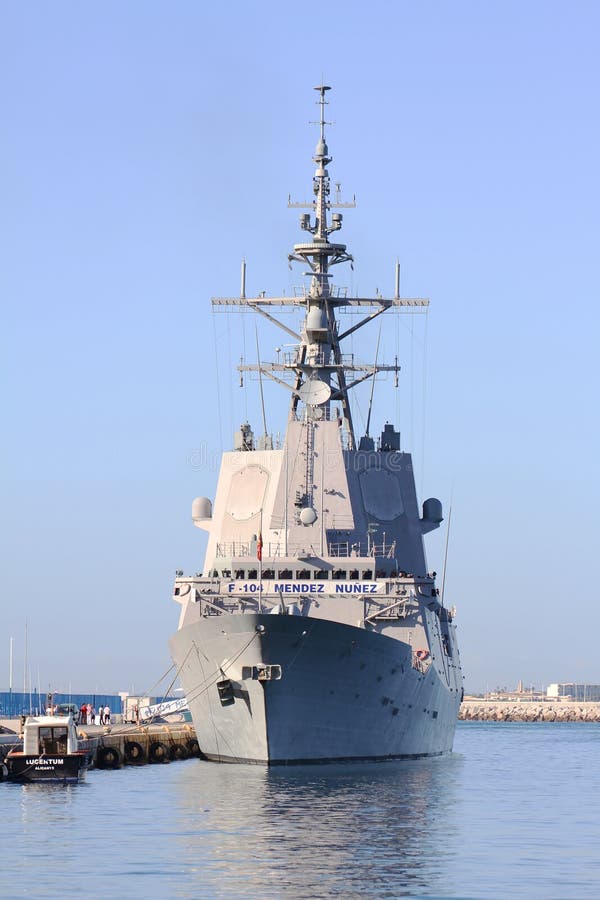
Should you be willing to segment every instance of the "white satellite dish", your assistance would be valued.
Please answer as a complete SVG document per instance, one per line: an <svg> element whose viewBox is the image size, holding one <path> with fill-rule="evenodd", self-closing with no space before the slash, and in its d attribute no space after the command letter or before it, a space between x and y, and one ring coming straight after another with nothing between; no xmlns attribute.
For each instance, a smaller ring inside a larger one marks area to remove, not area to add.
<svg viewBox="0 0 600 900"><path fill-rule="evenodd" d="M300 387L298 393L301 400L307 405L314 406L318 406L326 402L331 397L331 388L327 383L317 378L313 378L303 383Z"/></svg>

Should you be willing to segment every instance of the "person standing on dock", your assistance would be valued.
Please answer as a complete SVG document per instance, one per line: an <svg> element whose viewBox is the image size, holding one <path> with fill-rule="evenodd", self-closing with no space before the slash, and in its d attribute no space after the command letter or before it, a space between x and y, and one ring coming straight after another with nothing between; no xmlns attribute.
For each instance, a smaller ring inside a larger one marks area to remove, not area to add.
<svg viewBox="0 0 600 900"><path fill-rule="evenodd" d="M90 717L90 724L94 725L95 723L96 715L96 711L94 705L91 706Z"/></svg>
<svg viewBox="0 0 600 900"><path fill-rule="evenodd" d="M111 723L111 710L110 708L107 704L104 708L104 723L102 724L108 725L112 724Z"/></svg>
<svg viewBox="0 0 600 900"><path fill-rule="evenodd" d="M83 703L80 708L80 724L86 725L87 723L87 707L85 703Z"/></svg>

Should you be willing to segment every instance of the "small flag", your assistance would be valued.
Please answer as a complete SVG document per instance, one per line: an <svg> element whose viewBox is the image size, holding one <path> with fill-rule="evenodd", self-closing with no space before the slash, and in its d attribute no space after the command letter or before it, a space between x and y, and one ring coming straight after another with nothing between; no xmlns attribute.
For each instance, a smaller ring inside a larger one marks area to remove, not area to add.
<svg viewBox="0 0 600 900"><path fill-rule="evenodd" d="M263 547L262 532L259 532L258 540L257 545L257 557L259 561L262 561L262 549Z"/></svg>

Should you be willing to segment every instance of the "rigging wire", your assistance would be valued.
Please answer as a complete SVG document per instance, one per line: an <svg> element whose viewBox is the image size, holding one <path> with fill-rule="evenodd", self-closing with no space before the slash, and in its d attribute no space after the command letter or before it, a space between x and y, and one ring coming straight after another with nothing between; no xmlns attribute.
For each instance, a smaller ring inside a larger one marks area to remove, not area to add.
<svg viewBox="0 0 600 900"><path fill-rule="evenodd" d="M190 647L183 660L180 666L176 668L175 674L164 696L168 697L186 661L190 653L192 648ZM152 724L156 718L160 717L160 713L157 710L149 719L144 721L144 725L148 725ZM173 664L161 679L165 677L171 669L175 667ZM145 696L149 696L148 692Z"/></svg>
<svg viewBox="0 0 600 900"><path fill-rule="evenodd" d="M444 559L442 578L441 601L442 607L444 603L445 585L446 579L447 563L449 543L452 508L452 497L451 497L446 535Z"/></svg>
<svg viewBox="0 0 600 900"><path fill-rule="evenodd" d="M262 374L259 345L258 332L256 321L255 322L255 329L256 347L259 383L260 398L262 415L263 430L263 434L266 439L267 436L267 425L265 407Z"/></svg>
<svg viewBox="0 0 600 900"><path fill-rule="evenodd" d="M232 418L234 414L233 383L231 375L228 379L229 405L228 404L229 414L229 432L231 436L234 426ZM228 365L228 372L233 373L235 369L232 363L231 327L230 321L230 317L226 314L227 330Z"/></svg>
<svg viewBox="0 0 600 900"><path fill-rule="evenodd" d="M360 394L356 390L352 398L352 403L353 409L359 418L362 426L362 431L365 432L365 418L361 402ZM354 342L355 334L358 334L354 332L350 335L350 354L352 358L354 358L355 348ZM357 317L352 311L350 314L353 325Z"/></svg>
<svg viewBox="0 0 600 900"><path fill-rule="evenodd" d="M202 681L192 689L189 696L186 695L189 704L190 700L195 700L208 690L222 678L228 668L233 665L242 654L258 636L258 631L251 636L249 641L233 656L222 663L219 667L203 677ZM198 656L199 658L199 652L195 644L191 645L195 647Z"/></svg>
<svg viewBox="0 0 600 900"><path fill-rule="evenodd" d="M147 691L143 692L142 696L152 696L152 692L167 676L175 666L173 663Z"/></svg>
<svg viewBox="0 0 600 900"><path fill-rule="evenodd" d="M207 675L204 675L204 668L202 665L203 676L202 680L191 692L187 699L189 704L189 700L195 700L217 683L226 673L228 668L230 668L258 636L258 632L251 636L250 640L233 656L221 664L218 669L214 670ZM292 658L286 667L287 671L291 669L297 658L306 645L303 641L298 647ZM200 654L197 647L194 642L194 645L199 659ZM314 625L308 632L308 637L312 632Z"/></svg>
<svg viewBox="0 0 600 900"><path fill-rule="evenodd" d="M221 390L219 374L219 360L217 348L216 319L215 318L216 314L213 306L211 313L213 328L213 340L215 363L215 369L217 393L217 409L221 410L223 407L221 400ZM223 455L222 415L217 415L219 439L220 454Z"/></svg>
<svg viewBox="0 0 600 900"><path fill-rule="evenodd" d="M241 383L244 392L243 396L244 412L244 421L248 422L248 394L247 379L242 378L244 373L240 373ZM242 322L242 345L243 359L245 363L247 358L246 343L246 334L245 323L246 317L242 309L242 314L241 318Z"/></svg>
<svg viewBox="0 0 600 900"><path fill-rule="evenodd" d="M414 446L414 314L411 310L410 314L410 408L410 443L411 451Z"/></svg>
<svg viewBox="0 0 600 900"><path fill-rule="evenodd" d="M428 356L428 309L425 309L425 315L423 349L422 374L422 422L421 445L421 460L420 464L421 486L421 497L423 497L425 468L427 424L427 398Z"/></svg>
<svg viewBox="0 0 600 900"><path fill-rule="evenodd" d="M168 668L151 687L139 696L151 697L154 690L167 676L176 666L172 664ZM176 671L172 681L163 696L168 697L171 690L192 648L189 649L181 665ZM110 734L115 735L130 733L126 723L123 723L123 727L113 726ZM140 727L145 727L152 724L159 714L155 713L153 716L139 723Z"/></svg>
<svg viewBox="0 0 600 900"><path fill-rule="evenodd" d="M370 426L372 409L374 394L378 358L381 336L382 322L380 321L377 341L376 346L374 366L373 370L367 419L365 432L366 436L370 436Z"/></svg>
<svg viewBox="0 0 600 900"><path fill-rule="evenodd" d="M397 363L400 359L400 314L398 310L394 317L395 321L395 357ZM399 387L396 382L396 419L397 427L401 432L401 395ZM400 281L400 274L401 270L399 265L398 283ZM398 295L401 296L400 286L398 285ZM397 373L395 378L398 378Z"/></svg>

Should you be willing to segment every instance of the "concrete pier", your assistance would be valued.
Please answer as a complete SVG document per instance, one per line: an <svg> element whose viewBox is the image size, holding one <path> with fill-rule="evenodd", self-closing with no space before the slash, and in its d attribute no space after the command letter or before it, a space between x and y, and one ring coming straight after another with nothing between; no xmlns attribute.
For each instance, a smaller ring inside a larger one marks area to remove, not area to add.
<svg viewBox="0 0 600 900"><path fill-rule="evenodd" d="M496 701L480 699L469 699L462 702L459 712L459 720L467 721L554 722L600 722L600 703L594 702L578 702L568 701L552 702L522 701L518 702Z"/></svg>
<svg viewBox="0 0 600 900"><path fill-rule="evenodd" d="M94 749L94 766L98 768L118 768L124 765L162 764L201 755L194 728L189 724L173 724L137 725L133 724L109 726L82 726L78 728L79 738L88 740Z"/></svg>
<svg viewBox="0 0 600 900"><path fill-rule="evenodd" d="M189 724L174 723L145 725L119 724L112 726L91 725L78 727L78 735L83 749L94 751L94 768L115 769L125 765L163 764L201 755L194 728ZM6 743L0 746L0 762L4 759L5 753L13 746L18 747L22 742L20 736L21 719L5 720L1 723L15 731L14 740L6 736Z"/></svg>

